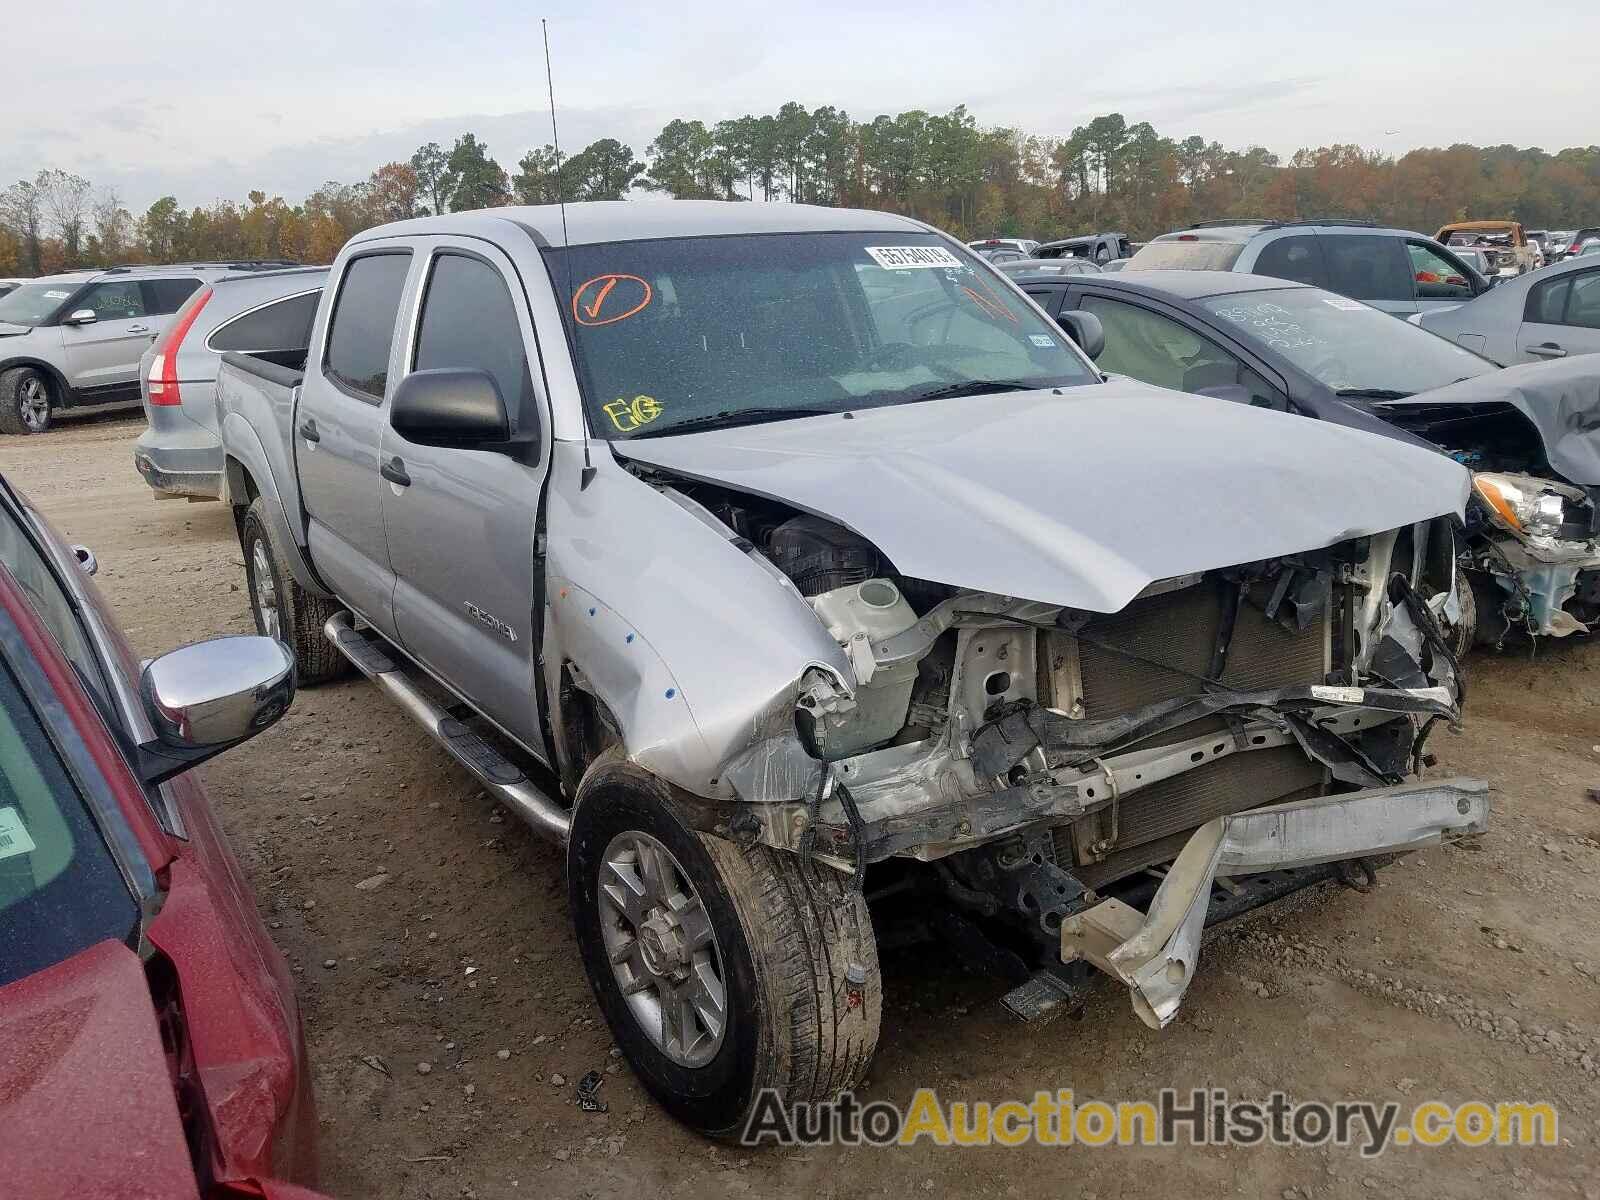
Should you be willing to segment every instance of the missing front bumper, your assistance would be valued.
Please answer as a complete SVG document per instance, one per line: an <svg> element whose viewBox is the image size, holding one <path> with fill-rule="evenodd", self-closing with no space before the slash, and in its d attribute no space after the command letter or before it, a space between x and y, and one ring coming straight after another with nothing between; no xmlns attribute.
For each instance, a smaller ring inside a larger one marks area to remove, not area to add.
<svg viewBox="0 0 1600 1200"><path fill-rule="evenodd" d="M1488 813L1487 783L1470 779L1450 779L1322 797L1221 816L1200 827L1177 856L1145 915L1113 898L1062 922L1060 955L1065 963L1082 958L1129 986L1135 1013L1153 1029L1170 1023L1194 974L1215 879L1313 865L1357 857L1413 850L1486 829Z"/></svg>

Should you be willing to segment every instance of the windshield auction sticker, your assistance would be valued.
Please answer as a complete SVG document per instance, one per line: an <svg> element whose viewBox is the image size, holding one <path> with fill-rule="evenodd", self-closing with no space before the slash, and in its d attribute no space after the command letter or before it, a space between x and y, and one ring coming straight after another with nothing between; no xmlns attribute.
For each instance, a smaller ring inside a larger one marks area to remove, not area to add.
<svg viewBox="0 0 1600 1200"><path fill-rule="evenodd" d="M949 250L934 246L868 246L863 249L882 267L893 270L923 268L947 269L964 267L963 263Z"/></svg>
<svg viewBox="0 0 1600 1200"><path fill-rule="evenodd" d="M0 859L6 858L35 851L35 844L22 822L20 814L15 807L0 808Z"/></svg>

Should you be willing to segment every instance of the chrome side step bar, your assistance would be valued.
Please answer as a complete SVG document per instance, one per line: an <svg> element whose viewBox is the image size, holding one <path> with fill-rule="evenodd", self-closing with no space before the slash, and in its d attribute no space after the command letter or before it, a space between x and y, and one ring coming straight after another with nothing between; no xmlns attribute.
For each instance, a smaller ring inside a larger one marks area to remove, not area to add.
<svg viewBox="0 0 1600 1200"><path fill-rule="evenodd" d="M419 689L408 675L406 666L391 656L385 644L362 635L354 628L349 614L342 611L329 618L323 629L324 636L365 676L379 686L492 795L538 833L564 846L568 836L571 815L531 781L526 773L479 734L462 724Z"/></svg>

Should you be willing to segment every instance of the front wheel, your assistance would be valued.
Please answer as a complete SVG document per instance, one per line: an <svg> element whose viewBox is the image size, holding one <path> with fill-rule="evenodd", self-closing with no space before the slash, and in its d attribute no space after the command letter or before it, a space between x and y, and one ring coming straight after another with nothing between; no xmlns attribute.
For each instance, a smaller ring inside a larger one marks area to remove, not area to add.
<svg viewBox="0 0 1600 1200"><path fill-rule="evenodd" d="M687 829L672 812L666 783L609 753L591 767L578 791L568 853L570 899L579 946L592 988L621 1050L647 1090L677 1119L709 1137L737 1138L767 1091L784 1106L827 1100L862 1080L877 1045L881 1011L881 984L870 918L861 894L838 872L759 845L750 849Z"/></svg>
<svg viewBox="0 0 1600 1200"><path fill-rule="evenodd" d="M0 373L0 432L20 435L42 433L49 429L53 416L53 392L51 381L39 370L29 367L18 367Z"/></svg>

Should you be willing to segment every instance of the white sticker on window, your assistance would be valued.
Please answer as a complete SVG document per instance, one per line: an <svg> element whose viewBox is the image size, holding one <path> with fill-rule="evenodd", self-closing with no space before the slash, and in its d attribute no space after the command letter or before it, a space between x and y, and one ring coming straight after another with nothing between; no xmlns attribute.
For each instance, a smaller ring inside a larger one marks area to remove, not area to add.
<svg viewBox="0 0 1600 1200"><path fill-rule="evenodd" d="M1324 303L1341 310L1348 311L1360 311L1368 307L1358 301L1339 296L1326 295L1321 298Z"/></svg>
<svg viewBox="0 0 1600 1200"><path fill-rule="evenodd" d="M44 298L60 300L68 298L71 293L67 291L49 290L44 293Z"/></svg>
<svg viewBox="0 0 1600 1200"><path fill-rule="evenodd" d="M35 844L22 822L20 814L16 808L0 808L0 859L7 858L35 851Z"/></svg>
<svg viewBox="0 0 1600 1200"><path fill-rule="evenodd" d="M953 253L941 247L931 246L870 246L863 249L882 267L889 269L935 268L959 268L964 265Z"/></svg>
<svg viewBox="0 0 1600 1200"><path fill-rule="evenodd" d="M1057 344L1049 335L1034 334L1029 336L1029 339L1032 344L1039 347L1053 347Z"/></svg>

